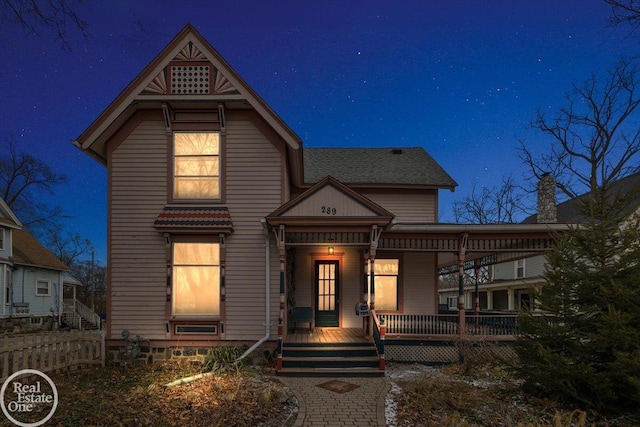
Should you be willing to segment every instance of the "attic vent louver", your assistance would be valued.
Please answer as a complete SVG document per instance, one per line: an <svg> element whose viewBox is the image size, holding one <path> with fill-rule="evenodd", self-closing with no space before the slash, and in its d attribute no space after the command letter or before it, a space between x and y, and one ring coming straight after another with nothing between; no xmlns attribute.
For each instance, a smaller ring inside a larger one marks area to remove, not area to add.
<svg viewBox="0 0 640 427"><path fill-rule="evenodd" d="M395 148L391 150L392 154L402 154L403 150L398 148Z"/></svg>

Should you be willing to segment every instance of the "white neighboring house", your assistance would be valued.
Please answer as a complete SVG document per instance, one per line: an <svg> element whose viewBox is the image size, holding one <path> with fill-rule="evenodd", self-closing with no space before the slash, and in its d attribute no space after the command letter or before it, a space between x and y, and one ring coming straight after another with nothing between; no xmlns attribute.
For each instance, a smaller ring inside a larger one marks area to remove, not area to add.
<svg viewBox="0 0 640 427"><path fill-rule="evenodd" d="M0 296L3 302L0 308L0 331L23 332L40 329L54 329L59 325L63 314L63 284L69 268L41 244L27 231L23 229L23 225L4 201L0 198Z"/></svg>
<svg viewBox="0 0 640 427"><path fill-rule="evenodd" d="M535 307L533 299L533 290L544 285L545 256L540 254L526 254L523 258L493 265L488 267L487 278L478 285L479 303L480 310L487 311L514 311ZM550 187L545 188L544 177L538 189L538 214L524 219L523 224L548 223L579 223L586 220L580 216L577 208L578 202L589 194L582 195L559 204L555 203L555 184L552 180L545 183ZM628 207L624 216L628 218L634 213L640 216L640 173L636 173L619 180L611 190L624 195L634 190L636 197ZM457 311L458 288L440 286L439 295L440 306L442 311ZM475 309L475 283L465 283L465 308L471 310Z"/></svg>

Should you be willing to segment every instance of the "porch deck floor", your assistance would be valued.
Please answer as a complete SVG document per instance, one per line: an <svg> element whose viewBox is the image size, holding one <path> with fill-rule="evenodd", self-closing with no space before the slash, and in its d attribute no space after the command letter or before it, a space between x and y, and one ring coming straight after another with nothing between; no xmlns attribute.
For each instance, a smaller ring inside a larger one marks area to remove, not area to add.
<svg viewBox="0 0 640 427"><path fill-rule="evenodd" d="M308 328L299 328L295 331L289 331L285 339L285 343L363 343L372 342L371 338L364 334L363 328L328 328L316 327L310 335Z"/></svg>

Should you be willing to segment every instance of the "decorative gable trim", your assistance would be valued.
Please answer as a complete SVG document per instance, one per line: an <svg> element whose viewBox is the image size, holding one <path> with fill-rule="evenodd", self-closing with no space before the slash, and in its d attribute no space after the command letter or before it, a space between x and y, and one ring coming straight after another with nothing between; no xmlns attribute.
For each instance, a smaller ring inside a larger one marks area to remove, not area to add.
<svg viewBox="0 0 640 427"><path fill-rule="evenodd" d="M5 226L9 228L16 229L21 229L23 225L22 224L17 217L6 203L1 197L0 200L0 225Z"/></svg>
<svg viewBox="0 0 640 427"><path fill-rule="evenodd" d="M153 107L157 102L208 101L216 103L232 101L244 102L252 107L277 133L289 146L291 150L296 151L301 147L301 140L246 83L226 62L221 56L195 29L192 25L187 25L167 46L120 94L109 106L73 143L106 166L106 142L128 118L138 109L147 104ZM189 67L197 67L197 76L189 76ZM196 82L189 82L189 78L198 78L197 87L188 87ZM174 74L186 72L188 76ZM208 67L207 71L198 67Z"/></svg>
<svg viewBox="0 0 640 427"><path fill-rule="evenodd" d="M370 227L371 225L386 226L393 218L393 214L354 190L332 177L328 176L306 191L283 205L272 213L266 218L270 225L275 226L284 224L293 225L346 225L350 226L359 225Z"/></svg>

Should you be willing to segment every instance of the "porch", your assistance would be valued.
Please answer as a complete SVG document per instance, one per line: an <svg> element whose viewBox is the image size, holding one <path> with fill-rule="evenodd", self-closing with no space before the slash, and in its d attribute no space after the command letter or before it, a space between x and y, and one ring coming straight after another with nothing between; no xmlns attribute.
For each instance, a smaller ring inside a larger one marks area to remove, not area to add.
<svg viewBox="0 0 640 427"><path fill-rule="evenodd" d="M430 364L455 363L473 352L489 352L487 356L507 358L512 356L511 344L517 333L517 314L502 315L489 313L465 314L462 330L459 315L431 315L379 314L373 309L363 328L332 328L320 327L312 331L308 328L297 328L286 335L283 346L283 367L278 371L278 375L299 376L323 376L332 375L353 376L375 376L384 374L386 361L415 362Z"/></svg>
<svg viewBox="0 0 640 427"><path fill-rule="evenodd" d="M370 335L366 335L363 328L335 328L319 327L312 331L308 328L304 328L298 327L287 335L285 339L285 344L331 344L354 343L371 343L373 341Z"/></svg>

